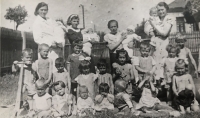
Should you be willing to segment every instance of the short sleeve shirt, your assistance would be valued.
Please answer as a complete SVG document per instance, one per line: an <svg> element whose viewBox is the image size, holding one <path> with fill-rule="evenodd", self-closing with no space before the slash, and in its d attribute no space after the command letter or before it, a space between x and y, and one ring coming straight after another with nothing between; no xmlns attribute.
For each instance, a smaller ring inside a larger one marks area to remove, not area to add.
<svg viewBox="0 0 200 118"><path fill-rule="evenodd" d="M35 101L36 108L40 110L47 110L51 108L48 106L47 99L52 98L52 96L47 93L46 94L40 97L36 94L35 94L33 98Z"/></svg>

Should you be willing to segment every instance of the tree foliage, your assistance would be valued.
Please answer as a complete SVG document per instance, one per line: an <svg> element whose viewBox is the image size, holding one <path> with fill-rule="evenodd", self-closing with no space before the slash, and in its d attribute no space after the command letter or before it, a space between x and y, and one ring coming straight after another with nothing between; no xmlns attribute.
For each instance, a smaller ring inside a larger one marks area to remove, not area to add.
<svg viewBox="0 0 200 118"><path fill-rule="evenodd" d="M6 9L7 12L5 16L4 15L5 19L7 19L16 22L16 31L18 27L18 26L24 23L26 20L25 18L29 15L28 14L24 6L19 5L14 8L10 8Z"/></svg>

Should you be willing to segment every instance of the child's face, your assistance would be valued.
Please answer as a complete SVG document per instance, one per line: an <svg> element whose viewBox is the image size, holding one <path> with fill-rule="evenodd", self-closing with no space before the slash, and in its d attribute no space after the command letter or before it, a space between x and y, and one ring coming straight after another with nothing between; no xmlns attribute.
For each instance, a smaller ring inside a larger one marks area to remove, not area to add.
<svg viewBox="0 0 200 118"><path fill-rule="evenodd" d="M89 28L91 29L88 29L88 33L91 34L93 33L93 29Z"/></svg>
<svg viewBox="0 0 200 118"><path fill-rule="evenodd" d="M84 68L83 70L82 68L82 73L86 75L90 73L90 68Z"/></svg>
<svg viewBox="0 0 200 118"><path fill-rule="evenodd" d="M150 84L147 80L144 85L145 88L150 88Z"/></svg>
<svg viewBox="0 0 200 118"><path fill-rule="evenodd" d="M173 50L172 48L168 54L170 58L175 58L176 56L176 49L173 48Z"/></svg>
<svg viewBox="0 0 200 118"><path fill-rule="evenodd" d="M151 11L150 16L157 17L158 16L157 11L158 10L154 9L152 10Z"/></svg>
<svg viewBox="0 0 200 118"><path fill-rule="evenodd" d="M102 74L106 73L106 67L104 66L102 66L98 68L100 72L100 74Z"/></svg>
<svg viewBox="0 0 200 118"><path fill-rule="evenodd" d="M176 66L176 70L179 75L184 75L186 71L185 65L177 67Z"/></svg>
<svg viewBox="0 0 200 118"><path fill-rule="evenodd" d="M88 97L88 91L86 90L81 90L80 93L80 97L83 99L87 99Z"/></svg>
<svg viewBox="0 0 200 118"><path fill-rule="evenodd" d="M44 45L40 51L40 54L42 58L46 59L48 56L49 51L49 47L46 47Z"/></svg>
<svg viewBox="0 0 200 118"><path fill-rule="evenodd" d="M124 64L126 61L126 56L124 55L120 55L120 53L118 59L120 63L120 64Z"/></svg>
<svg viewBox="0 0 200 118"><path fill-rule="evenodd" d="M61 85L57 85L56 87L55 85L56 94L60 96L63 96L65 93L65 88L61 87Z"/></svg>
<svg viewBox="0 0 200 118"><path fill-rule="evenodd" d="M71 22L72 28L77 29L77 28L79 24L79 19L72 19Z"/></svg>
<svg viewBox="0 0 200 118"><path fill-rule="evenodd" d="M58 65L60 66L56 66L56 67L58 71L59 72L63 72L64 70L64 65Z"/></svg>
<svg viewBox="0 0 200 118"><path fill-rule="evenodd" d="M177 45L178 46L182 49L183 49L185 44L185 40L181 39L176 41Z"/></svg>
<svg viewBox="0 0 200 118"><path fill-rule="evenodd" d="M32 55L27 53L25 53L22 58L22 62L23 60L27 66L28 65L32 64Z"/></svg>
<svg viewBox="0 0 200 118"><path fill-rule="evenodd" d="M140 50L141 56L144 57L148 57L150 52L150 49L146 48L147 49L143 48L141 49Z"/></svg>
<svg viewBox="0 0 200 118"><path fill-rule="evenodd" d="M134 34L134 31L131 29L127 29L127 33L128 35L133 34Z"/></svg>
<svg viewBox="0 0 200 118"><path fill-rule="evenodd" d="M44 86L40 87L37 87L37 93L40 98L42 96L45 95L46 91L46 87Z"/></svg>
<svg viewBox="0 0 200 118"><path fill-rule="evenodd" d="M81 48L79 46L75 46L74 48L74 52L75 54L79 54L81 52Z"/></svg>

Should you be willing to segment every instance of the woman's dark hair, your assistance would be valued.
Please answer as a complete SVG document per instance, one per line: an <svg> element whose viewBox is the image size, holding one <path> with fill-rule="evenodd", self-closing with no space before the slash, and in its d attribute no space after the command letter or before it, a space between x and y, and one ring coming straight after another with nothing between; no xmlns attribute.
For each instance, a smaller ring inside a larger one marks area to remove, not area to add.
<svg viewBox="0 0 200 118"><path fill-rule="evenodd" d="M65 64L64 59L60 57L56 59L55 62L55 67L58 67L66 65Z"/></svg>
<svg viewBox="0 0 200 118"><path fill-rule="evenodd" d="M59 81L55 82L49 87L52 88L56 91L57 91L55 87L55 86L59 85L63 88L67 87L66 86L64 82L62 81Z"/></svg>
<svg viewBox="0 0 200 118"><path fill-rule="evenodd" d="M81 70L85 69L89 69L87 68L91 69L91 65L89 61L87 60L82 60L79 66L80 73L82 74L84 72Z"/></svg>
<svg viewBox="0 0 200 118"><path fill-rule="evenodd" d="M101 67L106 67L107 69L107 66L106 59L101 58L101 60L100 58L97 64L97 68L99 69Z"/></svg>
<svg viewBox="0 0 200 118"><path fill-rule="evenodd" d="M169 6L164 2L160 2L156 5L159 6L164 6L167 12L169 10Z"/></svg>
<svg viewBox="0 0 200 118"><path fill-rule="evenodd" d="M113 22L115 22L117 26L118 29L118 22L115 20L110 20L107 25L108 27L109 28L110 28L110 24Z"/></svg>
<svg viewBox="0 0 200 118"><path fill-rule="evenodd" d="M47 6L47 11L48 9L48 4L44 3L45 2L40 2L36 7L35 12L34 13L36 17L38 14L38 10L42 7Z"/></svg>
<svg viewBox="0 0 200 118"><path fill-rule="evenodd" d="M109 93L109 85L106 83L101 83L99 86L99 93L103 92L108 93Z"/></svg>
<svg viewBox="0 0 200 118"><path fill-rule="evenodd" d="M119 65L119 60L118 59L120 55L124 55L126 58L126 63L131 63L130 58L127 51L122 48L121 50L116 50L116 56L117 62Z"/></svg>
<svg viewBox="0 0 200 118"><path fill-rule="evenodd" d="M79 21L79 16L77 14L73 14L69 16L67 21L67 25L70 26L71 25L71 21L74 19L78 19Z"/></svg>

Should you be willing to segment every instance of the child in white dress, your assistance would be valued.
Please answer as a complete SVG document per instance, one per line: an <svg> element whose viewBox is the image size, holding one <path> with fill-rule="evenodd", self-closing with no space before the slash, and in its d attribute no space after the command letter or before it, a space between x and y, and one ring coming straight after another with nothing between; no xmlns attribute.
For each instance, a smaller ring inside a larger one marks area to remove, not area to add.
<svg viewBox="0 0 200 118"><path fill-rule="evenodd" d="M94 103L92 99L88 94L89 92L87 87L85 86L80 86L79 89L79 94L80 94L77 101L77 114L80 116L84 116L89 113L94 113Z"/></svg>
<svg viewBox="0 0 200 118"><path fill-rule="evenodd" d="M142 38L141 40L141 37L136 34L135 33L135 27L132 25L130 25L127 29L127 35L126 39L123 40L122 43L123 48L128 52L129 57L132 57L133 55L133 49L132 49L129 47L128 46L130 42L134 42L132 43L135 44L135 40L139 42L141 42Z"/></svg>
<svg viewBox="0 0 200 118"><path fill-rule="evenodd" d="M54 117L60 117L69 116L71 113L72 97L71 95L66 93L65 91L65 87L66 87L64 82L62 81L58 81L53 84L53 85L55 92L56 90L56 95L52 97L52 104Z"/></svg>
<svg viewBox="0 0 200 118"><path fill-rule="evenodd" d="M96 102L95 106L95 110L97 111L101 111L105 109L114 110L114 104L113 106L114 100L114 95L110 94L109 91L109 87L107 83L101 83L99 86L99 93L95 98L95 104Z"/></svg>

